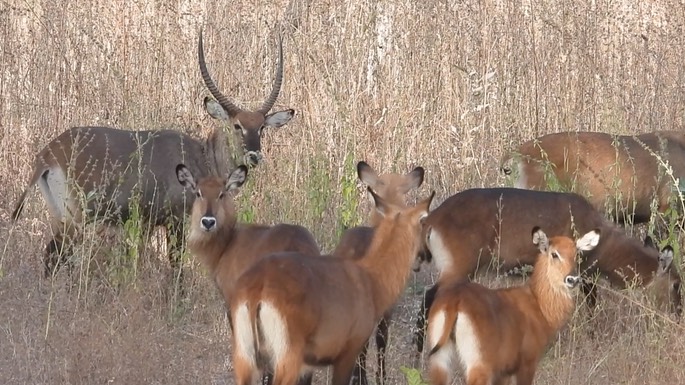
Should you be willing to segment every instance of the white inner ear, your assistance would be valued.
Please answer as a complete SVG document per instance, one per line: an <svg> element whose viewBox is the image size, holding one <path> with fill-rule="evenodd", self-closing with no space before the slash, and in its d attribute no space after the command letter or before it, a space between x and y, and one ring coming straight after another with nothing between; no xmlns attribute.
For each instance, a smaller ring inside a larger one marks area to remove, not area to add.
<svg viewBox="0 0 685 385"><path fill-rule="evenodd" d="M217 101L213 99L208 97L205 102L205 106L206 110L210 116L216 119L225 121L229 121L229 116L221 105Z"/></svg>

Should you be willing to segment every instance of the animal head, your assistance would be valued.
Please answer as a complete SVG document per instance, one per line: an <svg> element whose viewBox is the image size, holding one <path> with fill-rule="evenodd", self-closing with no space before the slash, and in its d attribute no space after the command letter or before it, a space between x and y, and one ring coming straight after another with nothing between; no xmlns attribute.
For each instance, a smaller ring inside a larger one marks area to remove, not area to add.
<svg viewBox="0 0 685 385"><path fill-rule="evenodd" d="M542 280L547 282L551 288L562 289L567 290L576 286L580 281L580 277L576 275L572 275L576 268L577 263L576 259L578 251L588 251L593 249L597 246L600 237L599 230L594 230L589 232L575 242L569 237L559 236L548 239L547 235L538 227L534 227L532 233L533 244L537 245L540 252L535 266L534 273L536 280Z"/></svg>
<svg viewBox="0 0 685 385"><path fill-rule="evenodd" d="M266 127L280 127L289 122L296 112L292 109L269 113L276 101L279 94L283 79L283 53L282 40L279 40L279 61L273 86L271 92L260 108L254 111L245 110L239 107L223 94L219 90L208 72L204 55L202 33L201 31L198 46L199 65L204 82L213 97L206 97L203 102L209 115L217 119L229 122L243 142L244 158L245 165L255 166L262 160L261 147L261 137Z"/></svg>
<svg viewBox="0 0 685 385"><path fill-rule="evenodd" d="M235 225L236 217L235 207L232 199L235 191L245 182L248 170L246 166L242 165L233 170L226 178L214 177L207 177L196 181L191 172L185 165L179 164L176 168L177 179L183 186L191 190L195 195L191 216L191 229L189 239L195 239L213 235L225 228L231 228Z"/></svg>
<svg viewBox="0 0 685 385"><path fill-rule="evenodd" d="M357 165L358 178L385 201L399 207L406 207L406 195L410 190L418 188L422 184L425 173L423 167L417 167L407 174L389 173L380 175L369 165L365 161L360 161ZM371 216L370 225L375 226L379 223L380 217L375 210Z"/></svg>
<svg viewBox="0 0 685 385"><path fill-rule="evenodd" d="M668 308L669 311L679 316L682 314L681 279L680 275L677 270L673 265L674 255L673 247L666 245L659 253L657 258L658 266L651 283L648 289L657 306L661 308ZM657 246L648 235L645 239L645 247L652 248L658 250Z"/></svg>

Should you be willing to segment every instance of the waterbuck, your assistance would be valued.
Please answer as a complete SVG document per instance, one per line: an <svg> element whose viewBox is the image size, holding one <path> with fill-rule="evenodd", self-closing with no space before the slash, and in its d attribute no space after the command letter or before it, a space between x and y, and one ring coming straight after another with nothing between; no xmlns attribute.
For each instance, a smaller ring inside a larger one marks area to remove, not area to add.
<svg viewBox="0 0 685 385"><path fill-rule="evenodd" d="M505 156L502 163L502 171L507 174L517 173L516 187L543 190L551 188L577 192L587 197L594 207L621 222L644 223L650 220L653 207L662 212L668 208L674 195L681 187L676 184L676 179L685 179L685 132L661 131L632 136L614 135L596 132L564 132L545 135L522 144L515 150Z"/></svg>
<svg viewBox="0 0 685 385"><path fill-rule="evenodd" d="M124 223L131 218L132 208L151 227L161 225L167 228L167 247L173 268L178 268L179 247L184 234L183 215L190 210L190 196L177 181L175 165L182 163L198 177L222 174L230 156L223 131L217 128L202 141L180 132L171 130L129 131L106 127L75 127L64 132L47 144L35 157L32 176L20 197L12 215L13 222L19 219L29 190L37 183L47 204L52 220L51 224L53 237L46 246L44 256L46 275L56 270L65 240L77 234L79 225L89 220L101 219L110 224ZM205 84L216 101L210 98L205 98L205 106L212 116L231 121L242 139L246 163L256 165L261 158L260 138L265 126L279 127L287 123L295 113L293 109L268 114L279 94L283 77L283 42L279 42L279 59L272 91L257 111L242 110L220 92L208 72L204 56L201 33L198 48L199 67Z"/></svg>
<svg viewBox="0 0 685 385"><path fill-rule="evenodd" d="M274 254L258 261L239 278L231 305L231 317L233 325L233 365L237 385L250 385L255 372L274 369L274 384L294 385L300 377L309 375L314 367L333 365L332 385L348 385L358 356L381 318L396 301L402 292L421 244L421 220L427 213L434 194L414 207L401 208L384 201L369 188L380 214L384 217L375 229L372 240L363 258L314 258L298 253L284 253Z"/></svg>
<svg viewBox="0 0 685 385"><path fill-rule="evenodd" d="M380 197L398 207L406 207L406 195L410 190L418 188L422 184L424 176L424 170L421 166L415 168L407 174L389 173L379 175L375 170L364 161L360 161L357 166L358 178L375 192ZM360 258L365 255L373 237L374 229L380 222L382 218L378 211L372 210L369 226L359 226L350 228L344 232L332 255L339 258ZM385 353L389 336L389 327L391 322L393 307L383 317L377 327L375 339L377 351L377 362L376 381L377 385L383 385L386 377L385 360ZM355 368L352 380L352 385L368 385L366 366L368 343L360 354L358 368Z"/></svg>
<svg viewBox="0 0 685 385"><path fill-rule="evenodd" d="M678 315L682 312L680 287L681 279L676 267L672 266L673 249L667 245L661 252L650 244L646 245L634 238L627 236L623 229L610 222L583 197L574 193L561 193L509 188L467 189L450 197L430 213L425 221L424 236L427 250L424 254L435 263L439 275L436 285L426 292L422 311L417 322L417 348L420 353L423 347L424 316L430 307L436 291L445 282L466 280L477 273L501 271L505 272L524 265L534 265L537 252L526 239L526 230L538 225L551 234L570 237L596 229L600 230L602 237L597 247L583 255L580 262L580 273L584 278L582 288L592 309L596 300L596 282L591 278L597 275L604 277L614 286L622 288L634 283L643 286L671 311Z"/></svg>
<svg viewBox="0 0 685 385"><path fill-rule="evenodd" d="M516 377L516 385L531 385L533 381L538 362L556 333L570 319L575 303L571 289L580 281L580 277L571 275L576 268L576 252L590 250L596 246L600 236L598 231L591 231L575 242L569 237L559 236L549 239L541 229L534 227L533 232L533 244L538 246L539 252L533 273L526 285L492 290L475 282L462 281L450 282L439 288L428 319L428 334L431 351L429 360L431 384L436 385L448 385L452 383L451 375L456 355L462 363L467 385L506 383L507 378Z"/></svg>

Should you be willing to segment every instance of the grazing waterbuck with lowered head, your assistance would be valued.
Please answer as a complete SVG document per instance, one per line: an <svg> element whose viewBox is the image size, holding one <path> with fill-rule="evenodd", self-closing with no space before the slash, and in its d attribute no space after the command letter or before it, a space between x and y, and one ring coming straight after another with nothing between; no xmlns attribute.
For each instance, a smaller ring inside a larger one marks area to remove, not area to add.
<svg viewBox="0 0 685 385"><path fill-rule="evenodd" d="M383 217L374 231L373 238L363 258L313 258L297 253L279 253L261 259L245 272L238 280L231 306L231 317L233 325L233 360L236 385L250 385L254 375L260 371L274 369L274 384L294 385L300 377L310 375L315 366L333 366L332 385L349 385L356 360L377 324L402 293L421 244L421 220L426 216L434 193L427 199L410 208L399 208L385 201L368 188L376 203L376 208Z"/></svg>
<svg viewBox="0 0 685 385"><path fill-rule="evenodd" d="M542 190L559 188L565 191L573 191L585 196L595 208L608 214L620 222L644 223L650 220L653 206L660 212L665 211L681 188L675 181L685 179L685 132L663 131L630 136L617 135L595 132L564 132L545 135L522 144L515 150L505 156L502 162L502 171L507 174L517 173L516 187Z"/></svg>
<svg viewBox="0 0 685 385"><path fill-rule="evenodd" d="M364 161L360 161L357 166L358 178L375 192L380 197L398 207L406 208L406 195L410 190L418 188L422 184L425 170L421 167L417 167L407 174L389 173L379 175L375 170ZM359 226L350 228L344 232L332 255L339 258L360 258L365 255L373 237L374 229L380 222L382 217L376 210L372 210L369 226ZM391 321L394 306L383 317L377 327L375 339L377 351L377 360L376 381L377 385L383 385L386 377L385 360L385 354L389 336L389 328ZM354 371L351 385L368 385L366 364L368 343L360 354L358 367Z"/></svg>
<svg viewBox="0 0 685 385"><path fill-rule="evenodd" d="M44 260L47 275L55 271L67 239L77 234L79 225L89 220L102 219L111 224L124 223L131 218L134 205L136 214L152 227L160 225L167 227L167 246L172 267L177 268L181 241L184 233L183 224L184 215L189 210L192 197L177 181L174 165L182 163L198 177L223 174L223 169L234 154L229 154L225 134L218 127L202 141L180 132L171 130L131 131L105 127L75 127L64 132L47 144L35 157L32 175L12 214L12 221L18 220L31 187L37 184L45 200L52 218L52 240L46 245ZM265 126L281 126L292 118L294 111L290 110L267 114L277 99L283 79L283 57L282 42L279 43L279 61L272 90L262 106L256 111L242 110L220 92L208 72L204 56L201 33L197 49L202 79L214 98L205 98L205 106L212 116L231 121L240 135L246 163L256 165L261 158L260 138Z"/></svg>
<svg viewBox="0 0 685 385"><path fill-rule="evenodd" d="M525 229L540 226L551 234L570 237L600 228L602 236L597 247L583 254L580 260L580 273L584 279L581 286L592 310L596 301L596 276L604 277L614 286L621 288L634 284L645 287L656 299L657 305L663 305L678 316L681 312L681 279L673 260L673 249L667 245L661 252L650 243L646 245L634 238L628 236L623 229L609 221L584 198L578 194L551 192L509 188L467 189L450 197L430 213L425 221L424 234L426 250L422 255L433 261L439 273L436 285L427 291L417 323L417 348L420 353L423 348L423 331L426 311L430 309L435 293L444 282L466 280L478 273L506 272L523 265L534 265L538 251L525 241L527 237Z"/></svg>
<svg viewBox="0 0 685 385"><path fill-rule="evenodd" d="M533 244L537 245L539 252L530 280L522 286L493 290L477 283L459 280L445 284L439 288L428 319L428 336L431 349L429 363L430 380L433 385L448 385L452 383L451 376L456 355L463 367L467 385L501 384L513 376L517 385L531 385L533 381L538 362L555 335L571 316L575 303L571 290L581 279L571 274L576 268L576 251L588 251L598 245L600 233L592 230L575 242L569 237L559 236L548 239L543 231L536 227L533 230Z"/></svg>

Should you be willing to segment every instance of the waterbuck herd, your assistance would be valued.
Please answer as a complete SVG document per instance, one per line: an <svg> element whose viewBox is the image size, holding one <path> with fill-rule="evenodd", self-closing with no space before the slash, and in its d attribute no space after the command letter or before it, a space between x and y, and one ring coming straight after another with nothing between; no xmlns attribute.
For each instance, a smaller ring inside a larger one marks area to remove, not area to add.
<svg viewBox="0 0 685 385"><path fill-rule="evenodd" d="M283 81L283 44L279 39L276 75L270 94L256 111L241 109L219 90L207 69L201 33L197 47L200 72L210 95L204 102L207 113L232 125L241 144L238 150L229 148L226 134L218 128L201 140L174 130L130 131L106 127L74 127L60 134L37 153L29 183L19 198L11 220L18 221L31 188L37 184L51 214L52 237L44 251L45 276L55 275L86 223L101 219L111 225L121 225L137 214L149 227L165 226L170 264L178 272L184 247L203 264L223 296L232 332L232 359L236 385L251 385L257 376L277 385L310 384L315 367L332 366L333 385L367 384L366 353L370 337L376 330L377 361L376 383L386 382L385 352L394 305L402 294L410 274L430 262L438 273L437 283L427 290L417 317L416 348L422 354L427 331L430 383L448 385L459 364L467 384L501 384L514 377L518 385L532 384L538 362L559 330L569 321L576 302L574 287L579 286L591 311L597 305L597 280L602 277L615 287L640 286L655 300L655 304L677 318L682 314L681 280L671 245L658 250L649 236L642 242L627 235L621 224L649 222L657 212L681 208L680 178L685 178L685 132L654 132L630 137L591 132L562 132L527 141L504 157L501 170L516 177L516 188L471 188L448 197L431 210L434 191L414 205L407 205L407 194L423 185L425 170L419 166L405 174L381 174L361 160L356 170L374 204L368 225L347 229L332 254L324 256L313 234L301 225L239 223L233 197L262 158L260 138L265 127L283 127L295 115L292 109L271 113ZM470 281L479 274L505 272L528 265L534 269L521 286L493 289Z"/></svg>

